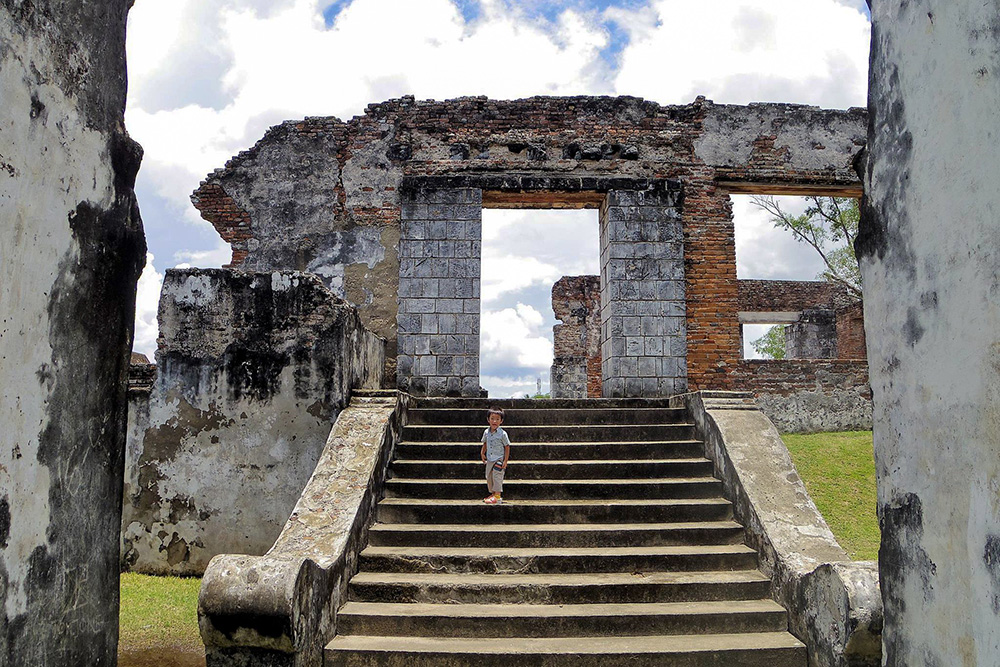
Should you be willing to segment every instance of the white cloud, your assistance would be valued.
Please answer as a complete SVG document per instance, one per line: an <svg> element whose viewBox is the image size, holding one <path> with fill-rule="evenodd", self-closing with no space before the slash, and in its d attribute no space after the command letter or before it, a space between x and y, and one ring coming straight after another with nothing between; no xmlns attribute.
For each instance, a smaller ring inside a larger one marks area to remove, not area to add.
<svg viewBox="0 0 1000 667"><path fill-rule="evenodd" d="M689 103L699 94L720 103L743 104L756 101L796 102L836 108L865 105L870 26L862 12L834 0L708 0L696 3L685 0L654 0L648 8L632 11L619 8L608 9L605 14L630 35L630 42L623 52L615 89L620 94L640 95L667 104Z"/></svg>
<svg viewBox="0 0 1000 667"><path fill-rule="evenodd" d="M482 301L487 305L505 295L539 285L549 287L562 276L596 274L600 271L597 211L505 210L487 209L483 214ZM549 310L551 304L531 304Z"/></svg>
<svg viewBox="0 0 1000 667"><path fill-rule="evenodd" d="M135 327L135 333L132 351L145 354L152 362L157 345L158 326L157 319L158 303L164 275L156 270L154 264L154 257L153 253L147 253L146 264L138 282L137 289Z"/></svg>
<svg viewBox="0 0 1000 667"><path fill-rule="evenodd" d="M802 243L797 242L789 232L775 228L769 218L769 214L753 204L750 196L732 196L738 278L745 279L815 280L824 267L821 259L814 249ZM806 208L806 200L802 197L775 197L782 208L794 215L800 214Z"/></svg>
<svg viewBox="0 0 1000 667"><path fill-rule="evenodd" d="M220 238L216 248L210 250L196 251L181 251L175 254L174 259L177 263L175 268L189 268L193 267L204 268L216 268L221 266L230 262L232 258L232 253L231 246Z"/></svg>
<svg viewBox="0 0 1000 667"><path fill-rule="evenodd" d="M530 305L518 303L515 308L508 308L498 311L483 310L481 317L481 365L485 368L508 366L546 370L551 365L553 357L551 334L547 337L543 327L544 320L540 312Z"/></svg>

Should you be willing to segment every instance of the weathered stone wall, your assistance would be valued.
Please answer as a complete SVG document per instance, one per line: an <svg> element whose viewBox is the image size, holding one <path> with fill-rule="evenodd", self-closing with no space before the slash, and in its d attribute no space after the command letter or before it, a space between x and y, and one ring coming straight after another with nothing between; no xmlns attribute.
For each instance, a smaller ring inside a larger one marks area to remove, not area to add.
<svg viewBox="0 0 1000 667"><path fill-rule="evenodd" d="M869 97L872 112L861 226L856 248L865 285L865 320L875 408L874 435L879 514L882 534L879 563L885 612L884 665L957 665L983 667L996 664L1000 649L1000 279L1000 220L996 201L1000 186L1000 156L994 139L1000 135L1000 12L995 2L912 0L906 3L872 0L873 29Z"/></svg>
<svg viewBox="0 0 1000 667"><path fill-rule="evenodd" d="M668 189L642 192L615 190L608 193L600 214L601 260L601 349L603 393L605 397L670 396L687 390L687 351L684 267L684 247L679 205L679 188L675 186Z"/></svg>
<svg viewBox="0 0 1000 667"><path fill-rule="evenodd" d="M263 554L273 543L314 468L336 416L347 401L352 388L377 386L384 360L384 342L363 327L354 309L335 297L316 276L291 272L256 273L195 269L167 271L159 309L160 340L156 375L145 414L135 411L133 441L129 443L122 535L123 566L147 573L201 574L211 557L219 553Z"/></svg>
<svg viewBox="0 0 1000 667"><path fill-rule="evenodd" d="M482 191L477 189L459 189L447 190L417 189L406 193L401 222L399 287L397 388L415 395L456 396L479 396L480 289L482 221Z"/></svg>
<svg viewBox="0 0 1000 667"><path fill-rule="evenodd" d="M698 98L692 105L664 106L634 98L535 98L505 102L480 98L419 102L409 97L370 106L363 115L344 123L334 118L309 118L273 127L257 144L208 177L192 197L195 204L233 246L234 264L251 270L294 269L318 273L329 286L357 306L365 324L388 340L387 380L395 378L401 192L404 179L442 177L444 187L482 189L484 207L601 207L606 191L596 192L596 179L672 179L681 182L688 377L691 386L726 386L740 356L735 258L729 192L860 194L859 183L851 164L864 142L865 110L829 111L794 105L722 106ZM530 191L520 186L526 177L536 185Z"/></svg>
<svg viewBox="0 0 1000 667"><path fill-rule="evenodd" d="M802 312L797 322L785 326L786 359L823 359L836 358L838 349L838 334L837 319L835 311L821 308L811 308Z"/></svg>
<svg viewBox="0 0 1000 667"><path fill-rule="evenodd" d="M867 362L856 360L759 360L742 360L736 381L742 390L752 392L761 411L783 432L815 432L871 429L872 421L871 391L869 387Z"/></svg>
<svg viewBox="0 0 1000 667"><path fill-rule="evenodd" d="M125 27L129 1L113 0L72 3L40 1L0 3L0 268L0 491L0 664L15 666L114 665L118 633L118 542L126 420L126 378L132 337L136 284L145 256L144 238L133 189L142 149L125 134Z"/></svg>
<svg viewBox="0 0 1000 667"><path fill-rule="evenodd" d="M551 397L556 398L600 398L602 394L601 361L600 351L601 335L600 276L561 277L552 287L552 302L555 318L562 322L553 326L554 360L550 375Z"/></svg>

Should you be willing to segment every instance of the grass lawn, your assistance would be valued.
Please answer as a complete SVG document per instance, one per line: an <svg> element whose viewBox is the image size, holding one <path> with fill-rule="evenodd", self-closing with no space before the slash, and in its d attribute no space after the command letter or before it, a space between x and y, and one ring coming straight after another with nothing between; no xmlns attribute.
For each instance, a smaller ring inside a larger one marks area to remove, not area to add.
<svg viewBox="0 0 1000 667"><path fill-rule="evenodd" d="M784 434L782 438L789 450L793 461L809 493L839 542L854 560L876 560L880 536L876 514L876 489L872 437L871 431L810 434L806 435Z"/></svg>
<svg viewBox="0 0 1000 667"><path fill-rule="evenodd" d="M197 601L201 578L158 577L126 573L121 575L120 583L121 597L119 654L161 650L168 653L201 651L202 645L197 624Z"/></svg>

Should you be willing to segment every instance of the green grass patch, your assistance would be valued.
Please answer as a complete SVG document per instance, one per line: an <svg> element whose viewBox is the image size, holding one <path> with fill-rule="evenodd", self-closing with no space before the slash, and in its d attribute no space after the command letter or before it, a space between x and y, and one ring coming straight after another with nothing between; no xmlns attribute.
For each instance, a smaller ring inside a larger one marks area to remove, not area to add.
<svg viewBox="0 0 1000 667"><path fill-rule="evenodd" d="M873 560L877 558L880 536L876 514L876 487L872 435L871 431L821 433L805 435L787 434L781 436L810 495L843 548L856 560Z"/></svg>
<svg viewBox="0 0 1000 667"><path fill-rule="evenodd" d="M162 577L125 573L120 578L121 601L120 614L120 651L136 651L154 648L165 648L198 650L202 645L197 623L197 601L201 578Z"/></svg>

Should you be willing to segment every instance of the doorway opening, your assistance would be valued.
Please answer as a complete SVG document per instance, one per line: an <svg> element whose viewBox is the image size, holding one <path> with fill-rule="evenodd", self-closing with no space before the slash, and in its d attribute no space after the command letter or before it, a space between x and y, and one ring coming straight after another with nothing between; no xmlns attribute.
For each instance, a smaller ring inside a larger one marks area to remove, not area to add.
<svg viewBox="0 0 1000 667"><path fill-rule="evenodd" d="M551 391L550 370L553 364L553 327L561 322L555 318L552 299L553 285L564 276L600 276L599 226L598 211L593 209L531 209L485 208L482 217L482 243L480 337L480 383L491 398L549 396Z"/></svg>

